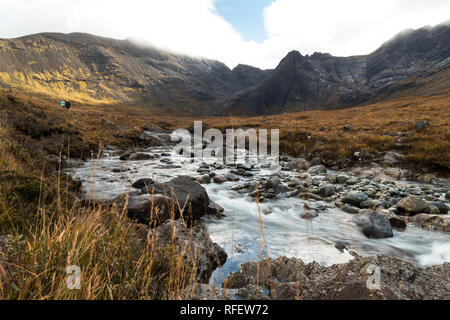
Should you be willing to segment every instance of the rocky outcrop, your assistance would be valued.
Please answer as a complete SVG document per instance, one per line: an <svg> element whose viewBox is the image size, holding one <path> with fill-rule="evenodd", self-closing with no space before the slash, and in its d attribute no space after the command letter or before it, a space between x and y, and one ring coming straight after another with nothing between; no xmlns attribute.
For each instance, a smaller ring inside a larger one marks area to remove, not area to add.
<svg viewBox="0 0 450 320"><path fill-rule="evenodd" d="M450 284L448 280L450 276L450 263L430 268L423 268L411 263L393 257L357 257L346 264L336 265L326 268L315 263L305 264L299 259L282 257L276 260L265 260L258 263L253 262L244 264L238 272L231 274L222 287L230 289L247 288L248 296L240 297L246 299L252 299L259 295L259 291L255 291L256 286L268 290L267 298L283 300L368 300L376 299L383 300L387 299L424 300L446 300L450 298Z"/></svg>
<svg viewBox="0 0 450 320"><path fill-rule="evenodd" d="M154 241L157 246L162 248L170 246L177 252L182 252L186 262L195 270L197 277L197 281L201 283L208 283L212 273L216 268L223 265L227 259L227 254L220 246L212 242L206 230L199 225L190 228L181 220L167 220L164 224L153 230L149 236L150 241Z"/></svg>

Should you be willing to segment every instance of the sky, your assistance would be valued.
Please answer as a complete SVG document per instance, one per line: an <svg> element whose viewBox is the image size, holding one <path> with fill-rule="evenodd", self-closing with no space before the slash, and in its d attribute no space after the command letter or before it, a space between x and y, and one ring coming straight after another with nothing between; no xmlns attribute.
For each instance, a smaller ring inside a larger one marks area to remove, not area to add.
<svg viewBox="0 0 450 320"><path fill-rule="evenodd" d="M315 52L327 52L337 56L346 56L370 53L396 34L406 29L433 26L450 19L450 0L268 0L63 0L0 0L0 38L9 38L44 32L84 32L119 39L131 38L146 42L157 47L179 53L219 60L232 68L241 63L265 69L274 68L289 51L297 50L304 54L311 54Z"/></svg>

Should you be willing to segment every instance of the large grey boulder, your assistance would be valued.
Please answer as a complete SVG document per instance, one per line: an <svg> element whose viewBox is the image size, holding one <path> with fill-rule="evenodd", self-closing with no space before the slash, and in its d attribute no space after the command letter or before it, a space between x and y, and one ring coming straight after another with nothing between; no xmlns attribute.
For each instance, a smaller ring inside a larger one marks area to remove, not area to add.
<svg viewBox="0 0 450 320"><path fill-rule="evenodd" d="M308 169L308 173L315 175L327 174L327 170L325 166L323 165L318 165L316 166L311 167Z"/></svg>
<svg viewBox="0 0 450 320"><path fill-rule="evenodd" d="M355 216L352 220L361 230L364 235L369 238L380 239L393 237L392 227L388 218L384 215L372 210L364 209L366 210L361 210L359 214Z"/></svg>
<svg viewBox="0 0 450 320"><path fill-rule="evenodd" d="M182 176L165 183L157 183L146 186L138 192L134 192L117 197L114 202L122 207L126 205L126 209L129 216L141 223L148 224L152 226L158 226L169 219L178 219L182 216L188 223L193 223L209 213L216 215L216 211L212 210L209 197L205 189L191 177L186 176Z"/></svg>

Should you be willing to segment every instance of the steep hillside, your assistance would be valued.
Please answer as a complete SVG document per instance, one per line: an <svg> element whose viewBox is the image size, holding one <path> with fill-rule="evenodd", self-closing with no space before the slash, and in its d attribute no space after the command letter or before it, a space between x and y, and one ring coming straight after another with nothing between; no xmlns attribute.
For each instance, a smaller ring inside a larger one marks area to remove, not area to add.
<svg viewBox="0 0 450 320"><path fill-rule="evenodd" d="M226 113L237 114L276 114L295 111L332 109L349 107L388 98L421 95L443 94L449 92L450 82L448 75L450 63L450 24L444 24L435 27L403 32L381 46L378 50L367 56L359 56L344 58L318 53L306 57L295 51L291 52L280 63L273 73L259 84L232 97L225 105Z"/></svg>
<svg viewBox="0 0 450 320"><path fill-rule="evenodd" d="M139 103L147 106L169 108L180 111L209 111L233 93L245 89L263 78L261 70L252 67L252 76L240 76L239 71L233 72L221 62L173 54L149 47L141 47L127 40L122 41L76 33L74 34L39 34L16 39L8 39L0 40L0 84L5 87L12 87L35 93L41 93L52 97L67 98L77 101L98 104Z"/></svg>

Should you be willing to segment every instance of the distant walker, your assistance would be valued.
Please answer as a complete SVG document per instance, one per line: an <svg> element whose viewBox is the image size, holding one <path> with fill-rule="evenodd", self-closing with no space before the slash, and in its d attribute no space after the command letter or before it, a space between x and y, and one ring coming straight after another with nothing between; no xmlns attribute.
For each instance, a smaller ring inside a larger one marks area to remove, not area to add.
<svg viewBox="0 0 450 320"><path fill-rule="evenodd" d="M66 110L70 110L71 105L70 101L67 101L63 100L60 102L61 106L62 107L66 109Z"/></svg>

